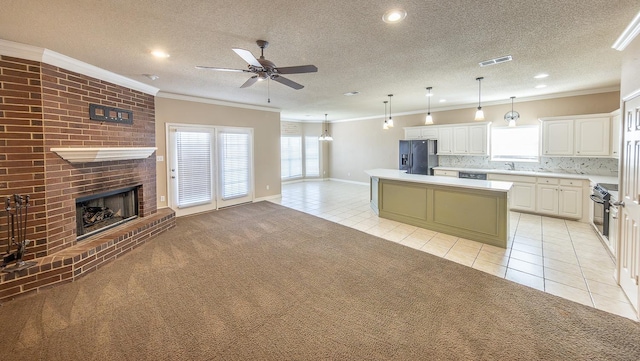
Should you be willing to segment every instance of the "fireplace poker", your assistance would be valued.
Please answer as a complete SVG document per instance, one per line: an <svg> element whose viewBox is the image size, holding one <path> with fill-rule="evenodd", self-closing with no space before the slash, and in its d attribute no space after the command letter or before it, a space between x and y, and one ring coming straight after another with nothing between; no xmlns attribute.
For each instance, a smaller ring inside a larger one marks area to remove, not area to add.
<svg viewBox="0 0 640 361"><path fill-rule="evenodd" d="M7 248L6 253L9 254L12 243L12 239L13 231L12 233L13 221L13 216L11 213L11 208L10 204L11 200L8 196L5 201L5 209L7 213Z"/></svg>

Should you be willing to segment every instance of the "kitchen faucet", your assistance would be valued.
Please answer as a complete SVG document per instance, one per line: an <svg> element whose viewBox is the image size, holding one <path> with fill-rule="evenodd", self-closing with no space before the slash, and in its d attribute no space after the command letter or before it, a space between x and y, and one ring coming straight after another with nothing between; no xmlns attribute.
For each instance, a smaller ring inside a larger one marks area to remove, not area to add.
<svg viewBox="0 0 640 361"><path fill-rule="evenodd" d="M515 166L514 162L508 162L504 164L507 166L507 170L515 170Z"/></svg>

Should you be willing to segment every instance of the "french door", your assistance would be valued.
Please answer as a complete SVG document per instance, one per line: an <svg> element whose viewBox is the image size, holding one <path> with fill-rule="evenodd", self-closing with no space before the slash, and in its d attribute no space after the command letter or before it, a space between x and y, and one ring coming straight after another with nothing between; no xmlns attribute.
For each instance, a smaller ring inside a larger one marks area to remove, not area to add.
<svg viewBox="0 0 640 361"><path fill-rule="evenodd" d="M175 210L177 216L181 216L213 210L242 203L253 201L253 182L252 178L253 168L252 156L253 152L253 129L170 124L167 130L168 137L167 144L169 165L168 172L169 206Z"/></svg>
<svg viewBox="0 0 640 361"><path fill-rule="evenodd" d="M640 316L639 300L640 296L639 284L640 264L640 96L623 101L623 144L621 158L621 170L620 191L623 203L620 208L620 224L617 248L617 273L619 284Z"/></svg>

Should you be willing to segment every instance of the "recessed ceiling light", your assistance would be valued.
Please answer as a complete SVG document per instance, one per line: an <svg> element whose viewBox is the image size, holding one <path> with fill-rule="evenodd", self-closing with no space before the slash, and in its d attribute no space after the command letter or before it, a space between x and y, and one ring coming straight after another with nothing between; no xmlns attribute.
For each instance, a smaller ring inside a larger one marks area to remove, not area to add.
<svg viewBox="0 0 640 361"><path fill-rule="evenodd" d="M164 52L164 51L159 50L155 50L150 53L155 57L162 58L167 58L171 56L169 54Z"/></svg>
<svg viewBox="0 0 640 361"><path fill-rule="evenodd" d="M159 80L159 76L154 74L144 74L142 75L148 78L153 81L157 80L158 78Z"/></svg>
<svg viewBox="0 0 640 361"><path fill-rule="evenodd" d="M385 13L382 18L384 22L389 23L396 23L401 21L406 18L407 14L406 10L400 9L392 9L385 12Z"/></svg>
<svg viewBox="0 0 640 361"><path fill-rule="evenodd" d="M448 100L444 99L440 99L439 102L442 103L446 102Z"/></svg>
<svg viewBox="0 0 640 361"><path fill-rule="evenodd" d="M357 95L361 92L357 91L353 91L349 92L342 94L346 96L352 96Z"/></svg>
<svg viewBox="0 0 640 361"><path fill-rule="evenodd" d="M541 73L533 77L536 79L540 79L545 78L549 76L550 75L545 73Z"/></svg>
<svg viewBox="0 0 640 361"><path fill-rule="evenodd" d="M547 86L544 84L538 84L540 85L536 85L535 88L538 89L544 88Z"/></svg>

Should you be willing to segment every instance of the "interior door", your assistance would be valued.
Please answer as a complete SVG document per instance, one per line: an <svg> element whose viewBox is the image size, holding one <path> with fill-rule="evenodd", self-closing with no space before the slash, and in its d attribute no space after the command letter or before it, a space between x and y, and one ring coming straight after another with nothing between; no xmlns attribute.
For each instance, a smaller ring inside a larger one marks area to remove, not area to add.
<svg viewBox="0 0 640 361"><path fill-rule="evenodd" d="M621 165L620 194L624 205L619 208L620 218L618 243L617 248L617 274L619 283L634 307L638 312L639 289L638 285L640 269L640 183L639 179L640 165L640 96L623 101L624 122L623 127L623 144L621 158Z"/></svg>
<svg viewBox="0 0 640 361"><path fill-rule="evenodd" d="M169 206L176 211L176 216L181 216L217 209L215 190L215 179L214 175L215 167L215 128L211 127L183 125L179 126L169 125L168 130L169 137L168 144L169 172L168 176L169 188Z"/></svg>

